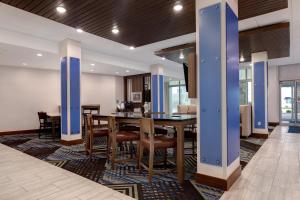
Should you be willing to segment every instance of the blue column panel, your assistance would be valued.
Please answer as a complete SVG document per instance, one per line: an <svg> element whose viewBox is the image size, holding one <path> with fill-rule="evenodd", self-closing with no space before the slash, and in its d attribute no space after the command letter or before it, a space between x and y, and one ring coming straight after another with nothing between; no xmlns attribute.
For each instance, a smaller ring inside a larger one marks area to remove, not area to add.
<svg viewBox="0 0 300 200"><path fill-rule="evenodd" d="M221 118L221 93L222 95L221 86L221 4L216 4L199 10L199 21L200 25L199 30L200 44L199 42L200 50L200 64L199 68L200 94L200 157L201 162L217 166L221 166L222 162L222 141Z"/></svg>
<svg viewBox="0 0 300 200"><path fill-rule="evenodd" d="M151 91L152 95L151 100L152 98L152 112L158 112L158 75L152 75L152 82L151 80L152 84Z"/></svg>
<svg viewBox="0 0 300 200"><path fill-rule="evenodd" d="M159 75L159 92L160 96L159 94L160 100L159 98L160 103L160 107L159 112L164 112L164 77L163 75Z"/></svg>
<svg viewBox="0 0 300 200"><path fill-rule="evenodd" d="M68 98L67 92L68 94L67 85L68 87L67 69L67 57L65 57L61 59L61 130L62 134L67 134L68 132L68 113L67 109L68 105L67 96Z"/></svg>
<svg viewBox="0 0 300 200"><path fill-rule="evenodd" d="M254 123L254 128L259 129L264 129L266 124L265 119L265 114L266 116L265 109L265 68L265 62L257 62L253 64L254 88L254 119L255 125Z"/></svg>
<svg viewBox="0 0 300 200"><path fill-rule="evenodd" d="M226 65L226 73L227 99L227 156L227 165L229 165L239 157L240 151L240 123L239 100L239 39L238 22L238 18L228 4L226 6Z"/></svg>
<svg viewBox="0 0 300 200"><path fill-rule="evenodd" d="M79 134L80 132L81 124L80 119L81 115L80 100L80 60L77 58L70 57L70 104L71 128L71 134Z"/></svg>

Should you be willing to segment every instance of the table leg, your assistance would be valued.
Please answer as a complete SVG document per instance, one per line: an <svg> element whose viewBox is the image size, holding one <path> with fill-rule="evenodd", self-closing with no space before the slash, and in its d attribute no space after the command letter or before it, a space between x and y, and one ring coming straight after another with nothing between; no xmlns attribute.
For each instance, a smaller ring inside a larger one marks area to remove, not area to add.
<svg viewBox="0 0 300 200"><path fill-rule="evenodd" d="M183 184L184 180L185 173L184 156L184 126L180 125L178 125L177 127L176 125L177 135L177 170L177 176L179 183Z"/></svg>
<svg viewBox="0 0 300 200"><path fill-rule="evenodd" d="M55 139L55 121L56 120L52 119L52 136L53 142Z"/></svg>

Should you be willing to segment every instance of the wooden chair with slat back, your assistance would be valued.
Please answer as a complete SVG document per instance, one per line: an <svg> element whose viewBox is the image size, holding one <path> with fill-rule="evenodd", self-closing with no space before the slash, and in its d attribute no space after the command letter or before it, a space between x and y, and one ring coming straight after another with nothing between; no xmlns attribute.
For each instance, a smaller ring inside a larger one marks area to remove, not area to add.
<svg viewBox="0 0 300 200"><path fill-rule="evenodd" d="M141 119L141 132L139 160L139 170L141 171L142 168L146 169L149 173L149 182L151 183L153 175L154 169L153 170L154 160L154 153L156 149L160 149L164 150L165 153L164 158L164 163L166 164L167 159L167 155L166 153L168 148L176 148L176 138L169 138L163 135L156 135L155 132L154 123L153 119L148 118L145 118ZM144 149L147 149L149 152L149 159L148 166L145 165L142 161L143 157ZM165 169L167 170L155 170L162 172L166 171L170 171L170 169Z"/></svg>
<svg viewBox="0 0 300 200"><path fill-rule="evenodd" d="M139 164L138 160L139 156L138 157L139 150L138 152L139 146L140 136L139 132L135 131L129 131L119 130L118 126L116 126L116 121L115 117L112 116L108 117L109 137L109 147L110 151L109 152L109 156L112 166L113 170L115 166L115 163L120 163L129 161L133 159L136 159L137 165ZM130 142L132 145L132 142L136 142L137 144L136 158L132 158L132 154L130 158L125 158L117 159L116 155L117 153L117 144L122 143L125 142Z"/></svg>
<svg viewBox="0 0 300 200"><path fill-rule="evenodd" d="M106 137L107 139L107 153L108 155L109 147L109 139L108 135L109 131L108 128L98 128L96 129L95 130L93 121L94 122L93 118L91 114L86 114L84 118L86 125L85 130L86 128L85 143L85 147L86 153L90 155L90 157L92 156L93 152L97 152L101 151L98 149L94 149L94 139L97 137Z"/></svg>
<svg viewBox="0 0 300 200"><path fill-rule="evenodd" d="M42 133L43 133L47 134L48 132L50 135L51 131L52 125L50 121L48 120L48 116L46 112L38 112L39 124L40 124L39 135L39 139Z"/></svg>

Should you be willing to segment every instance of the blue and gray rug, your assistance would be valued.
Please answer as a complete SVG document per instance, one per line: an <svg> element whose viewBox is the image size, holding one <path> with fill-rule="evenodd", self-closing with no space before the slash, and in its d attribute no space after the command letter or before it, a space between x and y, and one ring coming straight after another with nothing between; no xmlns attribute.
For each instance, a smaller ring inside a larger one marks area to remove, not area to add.
<svg viewBox="0 0 300 200"><path fill-rule="evenodd" d="M61 145L59 142L54 142L50 139L38 139L37 134L27 134L25 135L13 135L0 137L0 143L4 144L13 148L62 168L99 183L107 186L113 189L137 199L146 200L151 199L161 200L168 199L209 200L216 200L220 198L224 191L214 188L198 184L194 180L194 175L196 171L196 156L188 155L191 150L186 150L185 163L186 176L184 184L180 185L177 181L175 173L169 173L157 174L153 177L152 184L148 184L147 172L139 173L135 166L135 163L119 164L113 170L107 161L105 152L97 154L91 159L86 155L82 144L69 147ZM250 138L246 139L241 139L241 163L243 169L263 143L265 139L259 139ZM101 139L96 139L96 147L105 149L106 145L106 141ZM190 147L192 142L186 142L185 146ZM172 160L172 152L170 152L170 160Z"/></svg>

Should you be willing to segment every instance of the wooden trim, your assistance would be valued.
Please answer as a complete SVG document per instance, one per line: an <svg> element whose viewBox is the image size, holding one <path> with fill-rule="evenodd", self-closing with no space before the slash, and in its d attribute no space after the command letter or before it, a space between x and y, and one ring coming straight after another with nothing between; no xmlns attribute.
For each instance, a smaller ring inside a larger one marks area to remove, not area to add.
<svg viewBox="0 0 300 200"><path fill-rule="evenodd" d="M197 173L196 176L196 181L197 183L213 187L226 191L230 189L230 188L238 178L241 174L241 166L239 166L228 178L227 180L214 177L202 174Z"/></svg>
<svg viewBox="0 0 300 200"><path fill-rule="evenodd" d="M281 124L278 122L270 122L269 121L268 126L273 126L275 127Z"/></svg>
<svg viewBox="0 0 300 200"><path fill-rule="evenodd" d="M0 132L0 136L9 135L25 134L38 133L39 131L39 129L32 129L28 130L24 130L12 131Z"/></svg>
<svg viewBox="0 0 300 200"><path fill-rule="evenodd" d="M197 98L197 66L196 61L197 63L196 54L197 53L190 53L188 56L188 97L191 98Z"/></svg>
<svg viewBox="0 0 300 200"><path fill-rule="evenodd" d="M70 141L62 140L60 142L62 145L69 146L75 145L82 144L84 140L82 139L77 139L79 140L74 140Z"/></svg>
<svg viewBox="0 0 300 200"><path fill-rule="evenodd" d="M253 133L249 136L256 138L263 139L268 139L269 135L270 134L263 134Z"/></svg>

